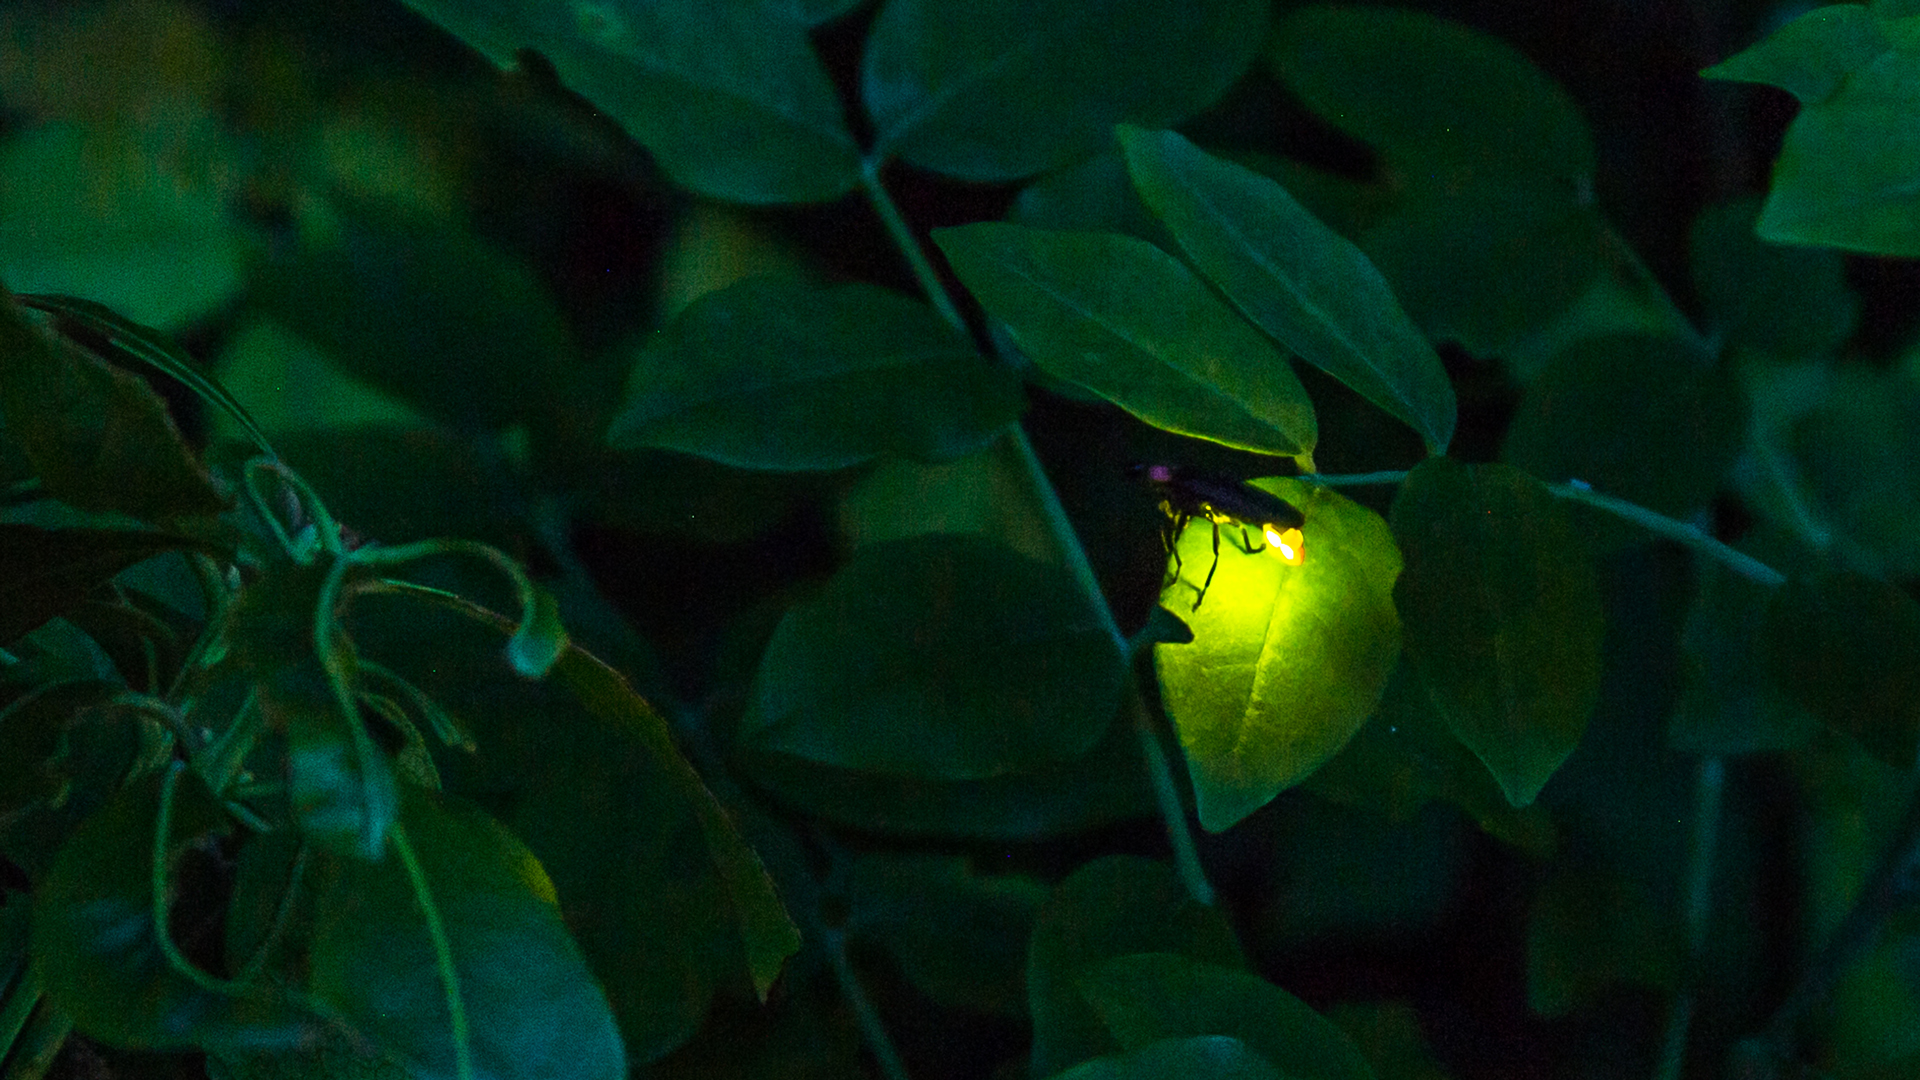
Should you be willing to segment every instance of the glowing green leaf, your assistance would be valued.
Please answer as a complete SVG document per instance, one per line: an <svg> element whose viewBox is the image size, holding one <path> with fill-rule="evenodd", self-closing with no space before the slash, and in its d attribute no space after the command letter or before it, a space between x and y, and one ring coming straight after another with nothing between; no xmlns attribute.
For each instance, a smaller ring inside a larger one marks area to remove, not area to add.
<svg viewBox="0 0 1920 1080"><path fill-rule="evenodd" d="M1333 491L1286 478L1256 482L1303 511L1304 562L1290 566L1253 531L1257 553L1247 555L1238 525L1220 526L1219 564L1199 610L1186 612L1213 564L1211 522L1191 522L1177 543L1182 574L1162 598L1185 618L1195 634L1191 645L1159 644L1154 651L1164 702L1184 748L1203 826L1215 832L1231 826L1319 767L1339 750L1373 711L1393 669L1400 649L1400 627L1390 596L1402 562L1384 520Z"/></svg>

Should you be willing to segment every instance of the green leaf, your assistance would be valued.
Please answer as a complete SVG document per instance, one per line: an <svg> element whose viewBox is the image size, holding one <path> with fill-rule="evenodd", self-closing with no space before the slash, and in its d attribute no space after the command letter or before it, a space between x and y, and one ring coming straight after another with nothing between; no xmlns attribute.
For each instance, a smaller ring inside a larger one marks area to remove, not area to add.
<svg viewBox="0 0 1920 1080"><path fill-rule="evenodd" d="M209 178L236 165L218 145L200 141L173 149L179 161L163 160L133 128L83 126L57 122L12 132L0 146L0 279L19 291L84 295L147 325L179 326L210 314L231 299L244 284L248 239L229 209L229 198Z"/></svg>
<svg viewBox="0 0 1920 1080"><path fill-rule="evenodd" d="M250 295L251 304L291 331L323 348L343 368L460 430L496 429L515 422L550 422L564 374L578 361L555 300L530 269L506 251L463 231L368 205L347 206L335 238L263 269Z"/></svg>
<svg viewBox="0 0 1920 1080"><path fill-rule="evenodd" d="M1131 175L1142 197L1171 230L1188 256L1253 322L1306 361L1322 369L1419 432L1431 453L1444 453L1453 433L1456 409L1452 387L1436 353L1400 307L1386 281L1360 250L1317 220L1280 185L1248 169L1210 156L1176 133L1123 127L1119 134Z"/></svg>
<svg viewBox="0 0 1920 1080"><path fill-rule="evenodd" d="M988 360L926 305L873 286L852 284L819 289L781 278L754 278L697 299L649 342L636 361L624 406L607 435L616 449L651 447L698 455L737 467L788 470L842 469L889 453L929 460L947 460L983 447L1017 417L1025 402L1019 380L1011 371Z"/></svg>
<svg viewBox="0 0 1920 1080"><path fill-rule="evenodd" d="M1458 181L1497 187L1521 179L1559 178L1569 184L1591 176L1596 165L1592 137L1571 97L1517 50L1497 39L1452 21L1418 11L1381 7L1307 5L1280 18L1267 57L1276 74L1318 114L1341 129L1380 149L1393 166L1415 176L1439 171Z"/></svg>
<svg viewBox="0 0 1920 1080"><path fill-rule="evenodd" d="M260 453L274 457L274 451L239 399L203 370L201 365L161 332L127 319L104 305L76 297L56 295L28 295L17 297L22 305L52 313L64 327L78 328L105 339L104 357L135 361L150 367L187 386L206 403L225 413L254 443Z"/></svg>
<svg viewBox="0 0 1920 1080"><path fill-rule="evenodd" d="M263 984L226 994L199 985L169 966L154 932L151 870L161 778L152 775L125 788L80 826L60 851L49 874L35 889L31 945L36 967L48 995L83 1034L113 1044L159 1050L207 1048L290 1048L317 1035L321 1024ZM173 861L198 840L225 827L217 804L190 773L178 787L167 849Z"/></svg>
<svg viewBox="0 0 1920 1080"><path fill-rule="evenodd" d="M740 757L742 769L781 803L826 820L881 835L1025 841L1073 835L1114 823L1152 816L1154 803L1136 733L1126 724L1112 724L1105 738L1084 756L1012 774L968 781L937 782L833 767L779 753L756 753L745 747Z"/></svg>
<svg viewBox="0 0 1920 1080"><path fill-rule="evenodd" d="M1680 639L1685 681L1669 727L1669 744L1682 753L1716 756L1803 748L1809 744L1819 726L1813 717L1785 696L1775 681L1763 631L1767 612L1776 591L1704 559L1698 563L1699 584ZM1750 537L1739 546L1775 567L1792 564L1773 555L1791 549L1779 543L1755 551Z"/></svg>
<svg viewBox="0 0 1920 1080"><path fill-rule="evenodd" d="M399 784L387 754L355 736L318 659L311 656L271 671L255 683L256 702L269 727L286 735L286 788L294 819L302 835L331 851L378 859L398 810Z"/></svg>
<svg viewBox="0 0 1920 1080"><path fill-rule="evenodd" d="M1108 632L1065 573L975 535L930 535L863 546L818 597L795 606L784 618L766 649L741 726L748 744L843 768L938 780L980 779L1082 755L1102 739L1116 713L1126 665Z"/></svg>
<svg viewBox="0 0 1920 1080"><path fill-rule="evenodd" d="M1026 987L1034 1029L1030 1074L1039 1078L1121 1048L1076 984L1082 973L1110 958L1148 951L1177 952L1211 964L1244 965L1238 944L1222 913L1191 898L1169 868L1138 856L1106 856L1084 865L1062 882L1038 913L1029 953Z"/></svg>
<svg viewBox="0 0 1920 1080"><path fill-rule="evenodd" d="M1220 525L1219 566L1213 571L1213 522L1191 521L1177 544L1182 574L1162 598L1184 609L1211 571L1215 575L1200 607L1185 616L1195 634L1193 644L1156 646L1155 661L1163 700L1185 751L1202 825L1212 832L1227 829L1318 768L1337 752L1374 711L1399 656L1400 634L1391 594L1401 559L1385 523L1377 515L1331 490L1289 479L1271 479L1256 485L1282 497L1304 512L1304 562L1289 566L1256 535L1257 554L1246 554L1239 525Z"/></svg>
<svg viewBox="0 0 1920 1080"><path fill-rule="evenodd" d="M1567 349L1528 387L1506 435L1502 459L1546 481L1582 480L1601 492L1683 520L1705 508L1720 487L1744 442L1748 411L1744 396L1728 370L1711 364L1692 344L1672 337L1615 335L1584 340ZM1598 512L1583 512L1573 517L1603 551L1614 540L1642 541L1648 534Z"/></svg>
<svg viewBox="0 0 1920 1080"><path fill-rule="evenodd" d="M1505 465L1465 465L1446 459L1431 459L1409 474L1390 515L1406 566L1393 592L1413 666L1453 733L1487 765L1514 806L1529 804L1579 741L1598 695L1602 615L1595 573L1556 500L1528 475Z"/></svg>
<svg viewBox="0 0 1920 1080"><path fill-rule="evenodd" d="M1083 970L1075 982L1123 1048L1137 1050L1165 1039L1206 1035L1231 1035L1292 1079L1308 1080L1373 1080L1373 1072L1346 1034L1290 994L1248 972L1164 951L1117 956Z"/></svg>
<svg viewBox="0 0 1920 1080"><path fill-rule="evenodd" d="M675 181L703 195L749 203L811 202L834 199L859 184L859 155L830 79L808 42L806 22L777 14L771 4L678 0L641 4L572 0L558 4L540 0L408 0L409 6L439 23L504 69L513 66L518 49L533 48L547 56L562 82L642 142Z"/></svg>
<svg viewBox="0 0 1920 1080"><path fill-rule="evenodd" d="M784 964L800 947L800 938L756 853L747 845L693 767L680 755L663 717L633 691L621 675L575 645L561 657L549 677L575 696L582 706L622 739L645 747L680 797L691 807L700 827L706 854L723 885L743 951L747 973L756 992L764 999Z"/></svg>
<svg viewBox="0 0 1920 1080"><path fill-rule="evenodd" d="M907 979L932 1000L946 1007L1024 1017L1026 1006L1024 981L1027 947L1038 909L1049 891L1029 878L977 873L962 856L875 854L861 855L852 869L846 930L853 939L882 947L895 959Z"/></svg>
<svg viewBox="0 0 1920 1080"><path fill-rule="evenodd" d="M1690 234L1692 275L1711 329L1726 346L1784 360L1799 361L1824 358L1836 352L1851 335L1860 314L1860 299L1846 282L1844 258L1836 251L1788 247L1762 241L1752 233L1760 207L1758 200L1744 199L1711 206L1696 220Z"/></svg>
<svg viewBox="0 0 1920 1080"><path fill-rule="evenodd" d="M1904 374L1845 368L1821 374L1815 387L1801 387L1790 403L1797 408L1814 407L1794 423L1786 440L1799 474L1806 481L1806 506L1801 507L1856 544L1868 567L1892 576L1920 574L1920 536L1914 528L1915 515L1920 512L1920 385ZM1795 388L1788 384L1781 392L1792 393Z"/></svg>
<svg viewBox="0 0 1920 1080"><path fill-rule="evenodd" d="M199 546L192 539L157 532L83 529L43 529L36 526L0 523L0 620L0 646L7 645L34 628L79 604L93 588L125 569L162 552Z"/></svg>
<svg viewBox="0 0 1920 1080"><path fill-rule="evenodd" d="M1520 182L1455 190L1416 181L1390 213L1357 239L1364 251L1390 283L1409 316L1434 340L1453 340L1475 356L1512 358L1590 293L1616 258L1614 240L1596 211L1563 186Z"/></svg>
<svg viewBox="0 0 1920 1080"><path fill-rule="evenodd" d="M47 682L13 700L0 713L0 730L5 732L8 762L0 771L0 852L38 882L49 872L58 853L79 824L119 791L141 755L143 731L128 710L113 705L110 700L125 689L119 684L93 680Z"/></svg>
<svg viewBox="0 0 1920 1080"><path fill-rule="evenodd" d="M1212 1080L1283 1080L1272 1064L1254 1052L1243 1041L1227 1036L1197 1036L1156 1041L1126 1053L1092 1059L1056 1075L1054 1080L1186 1080L1191 1077Z"/></svg>
<svg viewBox="0 0 1920 1080"><path fill-rule="evenodd" d="M1757 225L1758 236L1772 242L1836 247L1866 253L1901 256L1920 255L1920 103L1920 17L1909 17L1880 24L1891 45L1845 75L1827 96L1804 105L1788 129L1774 171L1770 193ZM1856 37L1847 62L1857 61L1870 41Z"/></svg>
<svg viewBox="0 0 1920 1080"><path fill-rule="evenodd" d="M1760 42L1700 73L1707 78L1772 85L1790 92L1804 104L1815 104L1830 97L1840 86L1848 74L1874 61L1893 46L1883 22L1860 3L1834 4L1805 12Z"/></svg>
<svg viewBox="0 0 1920 1080"><path fill-rule="evenodd" d="M51 495L83 510L113 511L150 519L204 516L220 513L228 503L184 442L161 399L137 376L115 369L63 339L54 338L33 324L6 290L0 288L0 411L8 437L17 443Z"/></svg>
<svg viewBox="0 0 1920 1080"><path fill-rule="evenodd" d="M993 317L1005 323L1015 343L1049 374L1085 386L1153 426L1238 448L1276 455L1310 454L1318 436L1311 404L1284 357L1177 260L1142 240L1116 234L1051 232L998 223L979 223L933 233L960 278Z"/></svg>
<svg viewBox="0 0 1920 1080"><path fill-rule="evenodd" d="M814 26L830 22L843 16L860 6L866 0L763 0L764 6L771 12L786 16L809 26Z"/></svg>
<svg viewBox="0 0 1920 1080"><path fill-rule="evenodd" d="M327 440L333 446L342 441L333 433L343 428L376 426L426 428L434 425L429 418L396 396L349 372L321 348L269 319L259 319L235 330L213 362L222 382L234 395L245 400L260 431L273 434L286 459L287 436L301 436L318 429L328 429ZM245 433L235 425L215 417L214 438L235 438Z"/></svg>
<svg viewBox="0 0 1920 1080"><path fill-rule="evenodd" d="M1156 0L1122 0L1094 5L1078 0L887 0L870 32L862 69L862 97L876 129L874 157L897 156L926 169L967 180L990 182L1017 179L1087 156L1106 143L1116 122L1166 127L1200 111L1221 96L1248 67L1267 29L1267 5L1257 0L1200 0L1171 7Z"/></svg>
<svg viewBox="0 0 1920 1080"><path fill-rule="evenodd" d="M1830 571L1793 577L1773 595L1762 630L1769 665L1779 685L1792 700L1834 728L1855 737L1874 756L1899 770L1911 769L1920 745L1920 604L1892 584L1852 572Z"/></svg>
<svg viewBox="0 0 1920 1080"><path fill-rule="evenodd" d="M399 817L450 947L477 1077L617 1078L626 1075L626 1055L605 999L562 921L553 886L536 858L499 824L476 808L409 789ZM399 857L390 854L383 862L333 859L317 902L310 951L310 991L379 1047L408 1063L413 1077L450 1079L456 1076L453 1036L427 917Z"/></svg>

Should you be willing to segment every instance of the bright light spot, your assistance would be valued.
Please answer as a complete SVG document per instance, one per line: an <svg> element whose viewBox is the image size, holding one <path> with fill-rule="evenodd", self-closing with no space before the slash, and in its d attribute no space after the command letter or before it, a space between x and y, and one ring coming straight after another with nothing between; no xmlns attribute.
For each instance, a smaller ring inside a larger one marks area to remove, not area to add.
<svg viewBox="0 0 1920 1080"><path fill-rule="evenodd" d="M1300 565L1304 560L1302 531L1296 527L1279 530L1268 524L1264 529L1265 535L1270 545L1278 551L1283 561L1291 565Z"/></svg>

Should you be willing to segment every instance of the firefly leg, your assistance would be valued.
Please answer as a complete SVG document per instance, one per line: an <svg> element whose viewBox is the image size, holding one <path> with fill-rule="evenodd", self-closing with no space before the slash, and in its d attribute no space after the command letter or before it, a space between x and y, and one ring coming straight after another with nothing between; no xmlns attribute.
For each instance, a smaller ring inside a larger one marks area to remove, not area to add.
<svg viewBox="0 0 1920 1080"><path fill-rule="evenodd" d="M1207 576L1203 584L1199 589L1193 605L1190 611L1197 611L1209 587L1219 562L1219 545L1220 535L1218 522L1212 522L1212 545L1213 559Z"/></svg>
<svg viewBox="0 0 1920 1080"><path fill-rule="evenodd" d="M1184 516L1174 515L1163 520L1161 524L1161 537L1164 549L1172 556L1173 566L1161 584L1163 589L1173 584L1178 579L1182 564L1178 546L1178 539L1185 526L1187 520Z"/></svg>
<svg viewBox="0 0 1920 1080"><path fill-rule="evenodd" d="M1260 554L1263 549L1262 545L1258 544L1250 539L1247 529L1243 526L1239 529L1242 540L1242 549L1246 554L1253 555Z"/></svg>

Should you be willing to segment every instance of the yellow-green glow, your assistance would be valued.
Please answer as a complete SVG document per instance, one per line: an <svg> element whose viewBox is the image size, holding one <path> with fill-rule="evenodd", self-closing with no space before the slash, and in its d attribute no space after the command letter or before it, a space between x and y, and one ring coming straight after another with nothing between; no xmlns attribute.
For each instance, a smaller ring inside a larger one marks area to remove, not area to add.
<svg viewBox="0 0 1920 1080"><path fill-rule="evenodd" d="M1302 529L1275 529L1254 555L1246 554L1237 536L1219 544L1219 564L1201 607L1189 609L1213 562L1212 522L1192 521L1177 540L1180 576L1161 598L1191 626L1194 642L1156 646L1155 659L1164 701L1192 773L1202 825L1215 832L1235 823L1326 762L1370 715L1399 655L1399 626L1391 591L1400 569L1399 554L1384 520L1335 492L1292 480L1277 479L1254 482L1300 508L1307 519ZM1315 537L1315 559L1304 561L1303 533Z"/></svg>

